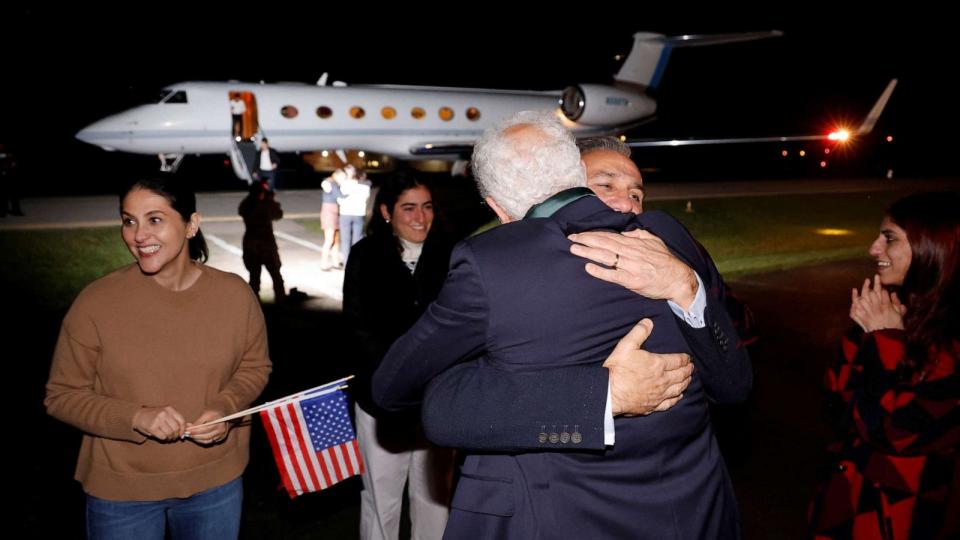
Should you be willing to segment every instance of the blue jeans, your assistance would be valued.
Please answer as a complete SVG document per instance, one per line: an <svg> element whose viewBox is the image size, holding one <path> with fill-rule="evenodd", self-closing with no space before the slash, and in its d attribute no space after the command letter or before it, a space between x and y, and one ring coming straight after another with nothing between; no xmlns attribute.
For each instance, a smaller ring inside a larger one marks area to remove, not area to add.
<svg viewBox="0 0 960 540"><path fill-rule="evenodd" d="M260 182L267 181L269 191L275 191L276 187L276 181L277 171L273 170L259 170L257 174Z"/></svg>
<svg viewBox="0 0 960 540"><path fill-rule="evenodd" d="M344 264L347 262L351 246L364 237L363 230L365 216L351 216L341 214L339 220L341 239L341 251Z"/></svg>
<svg viewBox="0 0 960 540"><path fill-rule="evenodd" d="M239 532L243 493L242 476L222 486L207 490L186 498L173 498L157 501L110 501L87 495L86 521L88 538L92 540L119 540L124 539L147 540L164 540L167 525L172 540L237 539Z"/></svg>

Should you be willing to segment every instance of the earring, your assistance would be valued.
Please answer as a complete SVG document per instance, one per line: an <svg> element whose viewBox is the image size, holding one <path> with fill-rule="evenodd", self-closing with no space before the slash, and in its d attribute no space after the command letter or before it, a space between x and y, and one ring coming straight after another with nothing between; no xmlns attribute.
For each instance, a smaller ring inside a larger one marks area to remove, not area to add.
<svg viewBox="0 0 960 540"><path fill-rule="evenodd" d="M390 223L390 219L386 218L385 217L385 221L388 225Z"/></svg>

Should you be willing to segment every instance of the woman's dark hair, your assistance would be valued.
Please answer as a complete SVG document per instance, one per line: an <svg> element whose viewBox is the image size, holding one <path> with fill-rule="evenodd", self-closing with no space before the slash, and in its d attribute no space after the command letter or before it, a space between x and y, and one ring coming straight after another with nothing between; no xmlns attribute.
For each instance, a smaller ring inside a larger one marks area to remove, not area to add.
<svg viewBox="0 0 960 540"><path fill-rule="evenodd" d="M407 171L400 171L390 176L379 188L374 203L372 215L367 231L369 235L380 234L392 234L392 226L385 221L380 210L380 205L385 205L391 213L403 192L413 188L422 187L432 194L431 187Z"/></svg>
<svg viewBox="0 0 960 540"><path fill-rule="evenodd" d="M184 222L189 221L192 214L196 212L196 198L194 193L187 185L185 181L169 176L139 180L132 184L120 194L119 198L122 212L123 199L131 192L138 189L148 190L166 199L172 208L179 213ZM198 228L196 235L189 239L188 245L190 259L203 263L208 259L209 251L202 233Z"/></svg>
<svg viewBox="0 0 960 540"><path fill-rule="evenodd" d="M960 192L927 192L910 195L895 202L888 209L887 216L906 232L911 252L911 261L901 289L901 298L908 308L904 318L908 347L921 354L909 357L924 358L929 346L950 349L954 340L960 336L960 315L957 311L960 304L960 225Z"/></svg>

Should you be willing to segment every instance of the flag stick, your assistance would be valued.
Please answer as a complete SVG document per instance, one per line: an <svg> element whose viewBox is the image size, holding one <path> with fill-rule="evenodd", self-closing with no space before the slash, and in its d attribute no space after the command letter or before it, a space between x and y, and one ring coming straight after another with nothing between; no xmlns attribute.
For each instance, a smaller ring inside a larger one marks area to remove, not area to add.
<svg viewBox="0 0 960 540"><path fill-rule="evenodd" d="M350 376L306 390L294 393L289 395L227 416L198 425L191 428L198 428L224 422L259 412L263 410L283 405L287 403L308 397L317 397L325 395L348 388L348 385L342 385L322 391L317 390L352 379L355 376L351 375Z"/></svg>

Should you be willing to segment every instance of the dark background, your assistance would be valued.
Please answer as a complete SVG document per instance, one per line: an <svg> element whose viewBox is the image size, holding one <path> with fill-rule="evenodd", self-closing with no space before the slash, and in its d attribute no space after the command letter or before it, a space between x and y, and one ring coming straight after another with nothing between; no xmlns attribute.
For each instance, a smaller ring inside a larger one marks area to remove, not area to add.
<svg viewBox="0 0 960 540"><path fill-rule="evenodd" d="M635 31L655 31L669 35L780 29L786 36L758 42L675 50L660 88L658 121L629 133L636 137L707 137L825 133L838 121L858 122L893 76L901 81L876 131L853 149L832 155L829 169L820 171L817 160L782 159L779 144L637 151L636 159L648 174L666 180L819 175L876 176L894 167L898 176L956 175L960 169L954 158L956 70L951 59L956 48L945 13L916 4L890 11L873 5L843 10L824 4L781 4L779 14L733 7L706 12L691 4L669 10L601 4L560 9L553 3L525 13L512 9L472 14L473 5L443 5L412 11L356 6L349 10L284 6L272 2L253 7L158 4L110 9L82 4L59 7L5 7L0 95L0 138L17 152L26 195L110 192L117 178L156 172L156 157L111 153L75 140L72 135L93 121L155 97L161 86L184 80L300 81L313 84L323 72L349 83L384 83L548 90L584 82L608 83L619 66L613 55L629 52ZM180 173L202 179L210 189L240 189L220 155L186 159ZM316 180L297 157L286 157L287 180L310 187ZM888 133L896 137L891 145L881 142Z"/></svg>

